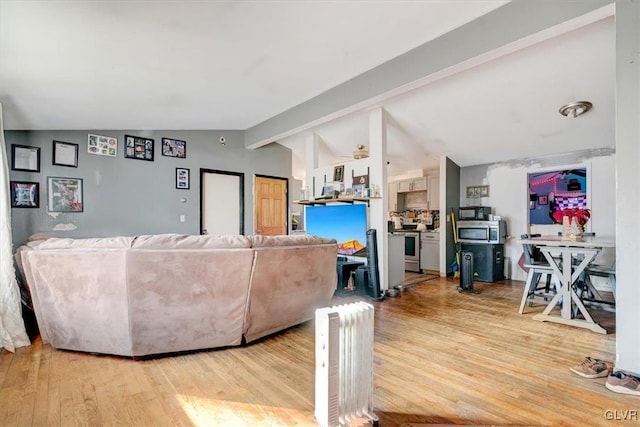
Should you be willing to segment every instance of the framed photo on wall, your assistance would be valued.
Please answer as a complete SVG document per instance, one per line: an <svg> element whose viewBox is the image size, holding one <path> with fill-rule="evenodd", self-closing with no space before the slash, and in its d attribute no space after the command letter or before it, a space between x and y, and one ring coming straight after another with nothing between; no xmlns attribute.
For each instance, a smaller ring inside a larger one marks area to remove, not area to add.
<svg viewBox="0 0 640 427"><path fill-rule="evenodd" d="M147 138L128 135L125 135L125 153L124 157L134 159L150 161L154 161L154 140Z"/></svg>
<svg viewBox="0 0 640 427"><path fill-rule="evenodd" d="M53 140L53 159L52 164L54 165L70 167L78 167L78 144L63 142Z"/></svg>
<svg viewBox="0 0 640 427"><path fill-rule="evenodd" d="M186 141L179 140L167 138L162 138L162 155L165 156L182 158L186 158Z"/></svg>
<svg viewBox="0 0 640 427"><path fill-rule="evenodd" d="M49 212L62 212L66 213L73 212L83 212L83 180L79 178L47 177L48 203L47 208Z"/></svg>
<svg viewBox="0 0 640 427"><path fill-rule="evenodd" d="M190 189L190 170L186 168L176 168L175 185L177 189Z"/></svg>
<svg viewBox="0 0 640 427"><path fill-rule="evenodd" d="M547 205L548 203L548 196L546 195L542 195L538 197L538 201L539 205Z"/></svg>
<svg viewBox="0 0 640 427"><path fill-rule="evenodd" d="M333 181L336 182L343 182L344 180L344 172L345 166L343 165L339 165L341 166L335 166L334 169L334 174Z"/></svg>
<svg viewBox="0 0 640 427"><path fill-rule="evenodd" d="M352 186L354 187L357 185L362 185L366 189L369 185L369 175L363 175L359 176L354 176L353 179Z"/></svg>
<svg viewBox="0 0 640 427"><path fill-rule="evenodd" d="M19 145L12 144L11 148L12 170L19 171L36 172L40 172L40 148L36 147Z"/></svg>
<svg viewBox="0 0 640 427"><path fill-rule="evenodd" d="M487 185L482 185L478 186L467 186L466 191L466 197L469 198L477 198L488 197L489 195L489 186Z"/></svg>
<svg viewBox="0 0 640 427"><path fill-rule="evenodd" d="M11 208L39 208L39 183L33 182L10 181L11 199Z"/></svg>
<svg viewBox="0 0 640 427"><path fill-rule="evenodd" d="M117 153L117 138L106 136L92 134L88 134L88 139L87 152L91 154L114 157L116 157Z"/></svg>

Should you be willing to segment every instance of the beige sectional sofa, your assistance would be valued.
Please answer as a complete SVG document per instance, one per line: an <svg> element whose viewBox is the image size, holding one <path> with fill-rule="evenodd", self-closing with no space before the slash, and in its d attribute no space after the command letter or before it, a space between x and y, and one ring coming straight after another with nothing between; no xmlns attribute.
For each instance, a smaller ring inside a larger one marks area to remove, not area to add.
<svg viewBox="0 0 640 427"><path fill-rule="evenodd" d="M239 345L243 338L249 342L313 318L314 309L329 304L336 286L336 241L310 236L199 236L167 234L149 236L82 239L53 238L29 243L18 250L16 258L30 289L42 339L56 348L128 356L140 356Z"/></svg>

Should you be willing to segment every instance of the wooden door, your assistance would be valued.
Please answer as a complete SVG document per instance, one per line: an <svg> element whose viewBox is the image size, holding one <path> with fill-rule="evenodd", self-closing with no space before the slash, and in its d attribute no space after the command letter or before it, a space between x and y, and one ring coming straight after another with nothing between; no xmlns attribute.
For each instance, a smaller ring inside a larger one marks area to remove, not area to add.
<svg viewBox="0 0 640 427"><path fill-rule="evenodd" d="M287 218L287 187L288 181L285 179L260 176L256 176L254 190L255 198L255 234L262 235L286 235L288 223Z"/></svg>

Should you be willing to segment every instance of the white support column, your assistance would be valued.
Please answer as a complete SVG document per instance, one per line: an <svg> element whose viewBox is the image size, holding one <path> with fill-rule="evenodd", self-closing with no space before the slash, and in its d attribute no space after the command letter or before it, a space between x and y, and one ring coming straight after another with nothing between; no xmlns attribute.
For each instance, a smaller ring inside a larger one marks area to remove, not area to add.
<svg viewBox="0 0 640 427"><path fill-rule="evenodd" d="M386 113L384 109L380 107L369 112L369 139L370 173L369 179L370 185L378 186L382 199L375 199L370 201L369 218L369 222L370 228L377 230L378 265L379 267L381 291L389 288L387 215L388 198L387 189L387 142Z"/></svg>
<svg viewBox="0 0 640 427"><path fill-rule="evenodd" d="M616 369L626 370L640 376L640 330L638 326L640 322L640 288L638 284L638 266L640 262L640 246L638 238L640 231L637 215L640 208L640 200L637 187L640 177L638 165L640 161L640 126L638 117L640 116L640 0L617 0L616 5L616 162L616 266L617 273L616 336Z"/></svg>
<svg viewBox="0 0 640 427"><path fill-rule="evenodd" d="M308 133L305 137L305 181L303 185L306 186L309 191L309 197L312 197L314 189L313 186L314 184L313 179L315 171L318 167L319 150L321 137L315 133Z"/></svg>

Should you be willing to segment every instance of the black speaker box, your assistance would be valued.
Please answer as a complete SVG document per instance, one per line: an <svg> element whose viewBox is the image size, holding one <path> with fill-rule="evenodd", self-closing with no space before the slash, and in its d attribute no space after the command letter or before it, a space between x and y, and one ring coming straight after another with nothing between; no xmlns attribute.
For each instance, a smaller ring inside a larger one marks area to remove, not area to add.
<svg viewBox="0 0 640 427"><path fill-rule="evenodd" d="M369 273L367 286L365 288L366 296L367 296L373 299L380 300L384 298L380 289L380 278L378 266L377 237L376 229L369 229L366 234L367 248L367 268Z"/></svg>
<svg viewBox="0 0 640 427"><path fill-rule="evenodd" d="M473 263L474 279L478 281L487 282L492 282L504 280L504 244L462 244L461 250L473 253Z"/></svg>

